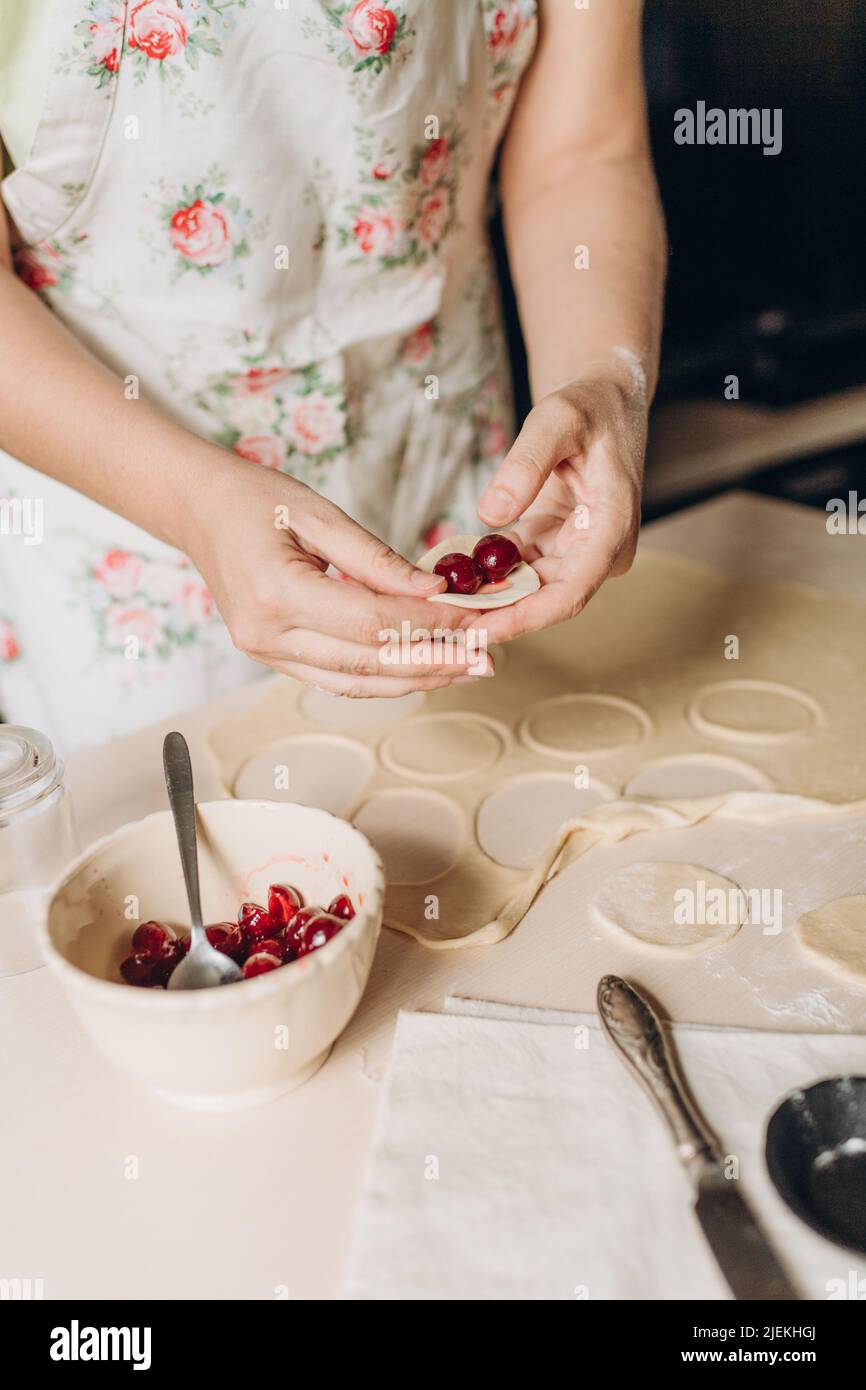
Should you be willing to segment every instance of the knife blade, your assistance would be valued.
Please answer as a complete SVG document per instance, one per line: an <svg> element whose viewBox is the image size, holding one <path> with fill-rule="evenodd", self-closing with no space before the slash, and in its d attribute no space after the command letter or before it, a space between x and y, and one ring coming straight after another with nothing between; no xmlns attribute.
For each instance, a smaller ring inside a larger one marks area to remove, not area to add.
<svg viewBox="0 0 866 1390"><path fill-rule="evenodd" d="M694 1210L705 1237L736 1300L799 1300L800 1296L773 1251L767 1238L733 1180L725 1177L723 1170L717 1166L708 1168L698 1179L698 1193Z"/></svg>
<svg viewBox="0 0 866 1390"><path fill-rule="evenodd" d="M600 1023L617 1053L659 1109L674 1138L677 1155L696 1191L695 1214L715 1259L736 1300L801 1300L801 1296L788 1276L733 1179L726 1177L722 1163L720 1146L679 1078L673 1048L649 1002L631 985L616 975L605 975L599 982L597 998Z"/></svg>

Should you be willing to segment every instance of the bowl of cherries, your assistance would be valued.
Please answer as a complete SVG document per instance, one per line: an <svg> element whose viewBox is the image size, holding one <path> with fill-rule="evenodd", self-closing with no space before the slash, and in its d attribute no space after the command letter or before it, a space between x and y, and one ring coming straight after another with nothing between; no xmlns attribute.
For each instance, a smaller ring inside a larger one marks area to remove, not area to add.
<svg viewBox="0 0 866 1390"><path fill-rule="evenodd" d="M263 1103L301 1084L318 1069L357 1007L366 984L382 922L384 882L380 859L364 836L351 825L319 809L287 803L225 800L197 805L202 908L211 944L237 961L243 977L235 983L204 990L167 990L170 975L189 947L189 917L173 826L168 810L129 824L94 844L71 864L53 890L40 931L48 965L57 973L85 1030L108 1057L171 1101L197 1109L222 1110Z"/></svg>
<svg viewBox="0 0 866 1390"><path fill-rule="evenodd" d="M327 944L355 915L355 908L347 893L338 894L327 907L305 904L303 894L292 885L271 884L268 889L267 907L253 902L242 902L235 920L206 926L208 941L217 950L227 955L240 966L243 979L253 978L300 959ZM189 949L190 932L178 933L167 923L150 920L138 925L131 935L129 953L120 964L120 975L128 985L145 988L166 988L176 966Z"/></svg>

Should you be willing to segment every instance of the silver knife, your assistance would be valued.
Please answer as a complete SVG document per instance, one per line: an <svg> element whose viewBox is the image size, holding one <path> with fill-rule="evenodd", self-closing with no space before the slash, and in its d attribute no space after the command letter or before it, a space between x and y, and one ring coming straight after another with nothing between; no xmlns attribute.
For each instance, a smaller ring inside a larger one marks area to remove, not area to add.
<svg viewBox="0 0 866 1390"><path fill-rule="evenodd" d="M688 1101L677 1073L672 1049L652 1008L634 987L616 975L605 975L599 982L597 998L600 1022L621 1058L655 1103L672 1132L678 1157L696 1190L695 1212L707 1242L736 1300L800 1300L803 1296L795 1289L734 1181L725 1177L719 1144L692 1102Z"/></svg>

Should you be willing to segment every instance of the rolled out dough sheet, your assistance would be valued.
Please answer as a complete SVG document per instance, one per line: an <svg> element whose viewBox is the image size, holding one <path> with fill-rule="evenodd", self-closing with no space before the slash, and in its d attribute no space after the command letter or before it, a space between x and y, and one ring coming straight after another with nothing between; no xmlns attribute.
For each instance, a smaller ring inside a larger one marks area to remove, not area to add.
<svg viewBox="0 0 866 1390"><path fill-rule="evenodd" d="M496 943L514 930L546 882L597 845L608 846L633 835L742 821L745 834L778 837L796 820L845 821L866 797L866 742L862 735L862 691L866 683L866 604L799 585L743 581L682 558L645 551L627 576L608 583L574 622L511 642L496 678L441 690L407 702L380 702L372 713L360 702L319 700L312 720L308 689L276 675L245 709L213 729L210 741L227 792L273 796L274 770L291 764L290 751L307 737L338 733L373 757L369 777L341 814L376 826L385 858L396 865L386 897L385 923L436 950ZM551 776L602 788L603 802L555 826L533 867L510 867L494 822L498 814L518 837L533 778L538 796ZM648 781L653 797L628 796L625 788ZM436 804L454 807L431 832ZM263 783L257 794L249 781L254 759ZM484 853L480 828L499 858Z"/></svg>
<svg viewBox="0 0 866 1390"><path fill-rule="evenodd" d="M824 966L855 978L866 985L866 894L857 894L833 900L804 915L797 924L797 935L802 946L817 957Z"/></svg>

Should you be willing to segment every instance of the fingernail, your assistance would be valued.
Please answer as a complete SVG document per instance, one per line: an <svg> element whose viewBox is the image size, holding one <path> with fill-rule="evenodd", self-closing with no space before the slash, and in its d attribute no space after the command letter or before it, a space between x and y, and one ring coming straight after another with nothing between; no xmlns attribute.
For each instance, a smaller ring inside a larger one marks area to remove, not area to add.
<svg viewBox="0 0 866 1390"><path fill-rule="evenodd" d="M413 570L411 582L415 587L429 589L437 586L441 581L441 577L427 572L415 569Z"/></svg>
<svg viewBox="0 0 866 1390"><path fill-rule="evenodd" d="M462 675L464 676L455 677L452 683L455 684L463 684L474 683L482 677L468 675Z"/></svg>
<svg viewBox="0 0 866 1390"><path fill-rule="evenodd" d="M499 524L512 516L514 509L514 500L508 492L500 488L492 488L484 497L479 507L479 514L484 520Z"/></svg>

